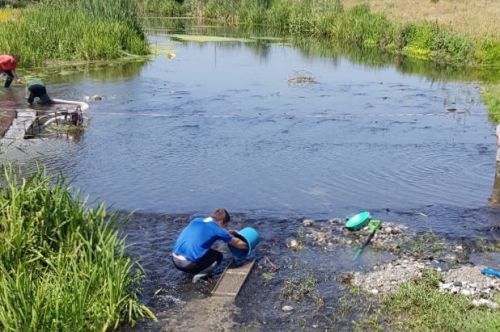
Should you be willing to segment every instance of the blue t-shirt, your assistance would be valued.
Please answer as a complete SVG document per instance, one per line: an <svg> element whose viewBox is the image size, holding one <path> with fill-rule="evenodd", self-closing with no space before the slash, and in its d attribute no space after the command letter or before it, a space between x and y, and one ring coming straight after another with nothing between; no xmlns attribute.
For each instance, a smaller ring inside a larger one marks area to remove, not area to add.
<svg viewBox="0 0 500 332"><path fill-rule="evenodd" d="M186 228L182 231L173 248L173 253L184 256L189 261L195 262L202 258L205 254L217 240L221 240L227 243L232 240L232 236L225 229L221 227L211 218L203 218L199 217L192 220Z"/></svg>

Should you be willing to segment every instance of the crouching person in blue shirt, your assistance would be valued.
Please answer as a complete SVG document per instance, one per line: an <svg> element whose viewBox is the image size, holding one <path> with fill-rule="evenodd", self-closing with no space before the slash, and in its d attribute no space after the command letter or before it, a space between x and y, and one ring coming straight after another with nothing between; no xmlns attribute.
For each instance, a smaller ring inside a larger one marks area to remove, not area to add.
<svg viewBox="0 0 500 332"><path fill-rule="evenodd" d="M217 240L221 240L228 244L240 249L247 249L249 245L244 241L232 235L237 232L233 230L225 230L230 220L230 214L224 209L216 209L209 218L200 217L193 219L185 229L180 234L173 248L173 263L177 269L187 273L194 274L193 280L194 284L202 278L207 276L222 262L223 254L216 250L210 248Z"/></svg>

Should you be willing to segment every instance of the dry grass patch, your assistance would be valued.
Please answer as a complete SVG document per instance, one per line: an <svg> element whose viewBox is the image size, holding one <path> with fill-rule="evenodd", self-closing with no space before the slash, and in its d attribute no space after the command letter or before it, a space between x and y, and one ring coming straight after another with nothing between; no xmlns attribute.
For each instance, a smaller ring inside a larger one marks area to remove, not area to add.
<svg viewBox="0 0 500 332"><path fill-rule="evenodd" d="M19 13L19 10L15 9L7 8L1 8L0 11L0 22L15 21L17 21Z"/></svg>
<svg viewBox="0 0 500 332"><path fill-rule="evenodd" d="M436 22L441 25L448 27L453 31L457 33L482 38L487 37L496 40L500 40L500 1L496 0L434 0L435 2L428 0L343 0L343 5L347 9L360 4L368 4L373 12L384 13L391 19L400 22Z"/></svg>

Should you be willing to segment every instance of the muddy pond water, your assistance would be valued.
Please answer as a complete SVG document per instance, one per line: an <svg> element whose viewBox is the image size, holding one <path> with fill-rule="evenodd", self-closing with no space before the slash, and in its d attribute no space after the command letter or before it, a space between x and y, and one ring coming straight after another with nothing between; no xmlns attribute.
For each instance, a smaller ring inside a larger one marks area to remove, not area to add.
<svg viewBox="0 0 500 332"><path fill-rule="evenodd" d="M130 250L142 259L149 280L145 296L149 305L162 309L175 307L177 302L206 295L206 288L200 292L187 292L203 286L191 286L185 276L172 269L169 253L175 237L191 216L209 214L215 207L224 207L234 214L237 228L251 225L262 233L261 258L266 254L282 264L294 259L284 245L286 238L294 236L300 218L325 220L367 210L380 219L405 224L416 231L432 230L439 234L460 238L483 237L500 221L500 214L487 205L493 187L496 151L494 128L487 118L486 109L479 96L480 82L439 71L422 63L402 67L392 60L384 63L379 57L367 62L342 53L291 43L288 39L247 37L234 40L195 40L174 35L194 32L162 28L148 36L161 51L148 61L135 61L95 67L66 67L46 78L49 94L55 98L81 100L99 93L101 101L89 100L92 121L84 134L29 140L21 150L4 151L0 158L34 168L36 160L42 162L50 172L60 172L73 178L73 186L82 189L92 202L104 200L111 208L137 212L128 230L130 241L138 244ZM270 319L255 313L255 305L276 310L279 293L264 300L252 297L253 310L247 311L246 322L271 320L271 326L299 327L301 322L284 323L288 319L277 314ZM0 95L4 107L25 107L22 88L16 87ZM353 268L327 256L314 263L316 277L331 270ZM162 304L153 297L160 288L165 291ZM261 281L249 282L250 291L258 292ZM324 292L333 298L334 288L325 287ZM168 59L165 50L175 53L175 58ZM228 37L226 30L212 34ZM403 69L419 67L418 72ZM328 326L326 319L317 324Z"/></svg>

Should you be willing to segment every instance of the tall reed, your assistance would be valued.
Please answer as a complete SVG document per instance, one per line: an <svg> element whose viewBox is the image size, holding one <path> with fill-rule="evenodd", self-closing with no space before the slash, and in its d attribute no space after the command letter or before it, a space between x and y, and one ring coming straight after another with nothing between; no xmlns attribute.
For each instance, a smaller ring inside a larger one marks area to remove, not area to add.
<svg viewBox="0 0 500 332"><path fill-rule="evenodd" d="M169 0L137 0L137 12L144 16L152 15L157 16L164 16L177 17L185 15L186 11L181 1Z"/></svg>
<svg viewBox="0 0 500 332"><path fill-rule="evenodd" d="M40 66L47 60L92 60L113 59L121 57L123 52L141 55L149 54L149 46L142 27L138 20L136 2L132 0L45 0L36 5L19 10L0 20L0 50L4 53L18 53L22 55L20 67L35 66ZM9 13L8 9L3 12Z"/></svg>
<svg viewBox="0 0 500 332"><path fill-rule="evenodd" d="M4 171L5 184L0 191L0 268L0 329L6 331L102 331L116 327L123 321L133 323L139 318L155 316L138 300L139 282L143 276L139 263L127 255L125 241L117 231L124 221L120 220L117 213L108 214L102 203L95 208L85 208L86 202L80 198L80 193L72 191L66 179L48 176L43 169L25 178L18 177L11 166Z"/></svg>
<svg viewBox="0 0 500 332"><path fill-rule="evenodd" d="M137 34L144 38L144 34L137 17L137 0L43 0L41 7L44 8L48 8L54 10L65 9L73 11L82 11L96 20L103 20L122 23L133 29Z"/></svg>
<svg viewBox="0 0 500 332"><path fill-rule="evenodd" d="M9 21L0 23L0 49L5 53L21 53L21 67L42 65L45 60L53 59L64 60L83 60L114 59L122 56L121 51L136 54L149 54L149 45L142 35L138 35L132 28L121 22L109 20L101 20L82 11L64 9L50 10L46 8L39 8L35 9L25 9L20 12L17 21Z"/></svg>

